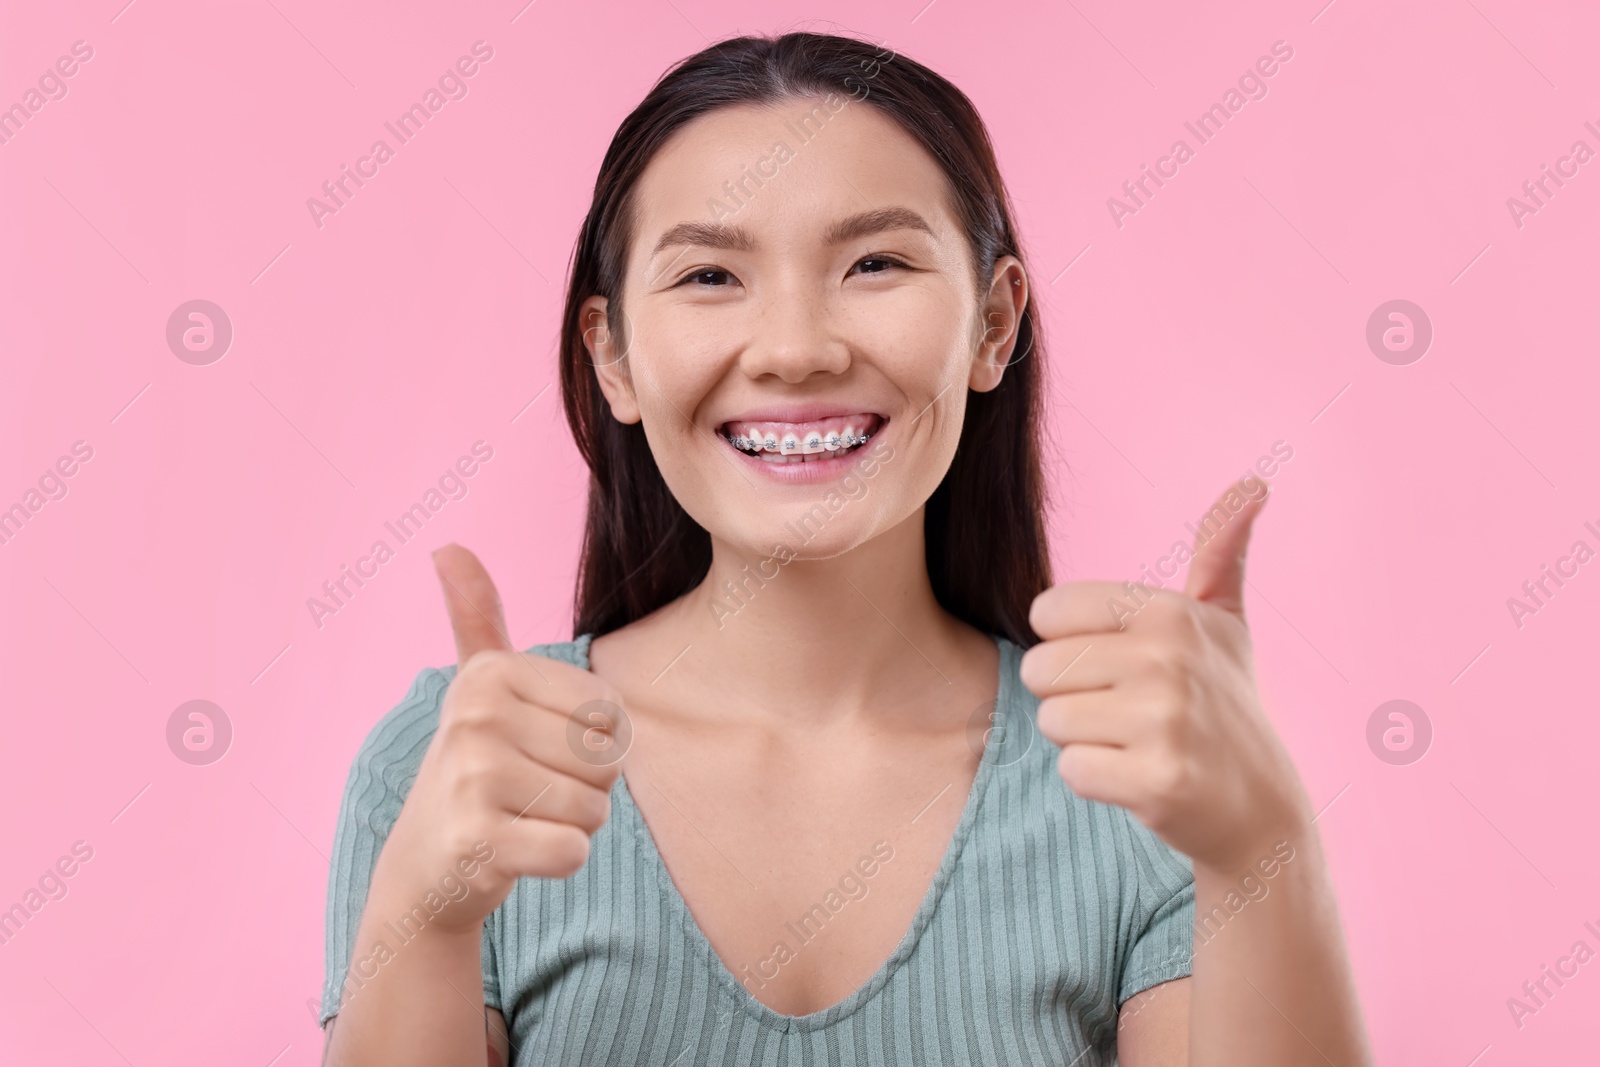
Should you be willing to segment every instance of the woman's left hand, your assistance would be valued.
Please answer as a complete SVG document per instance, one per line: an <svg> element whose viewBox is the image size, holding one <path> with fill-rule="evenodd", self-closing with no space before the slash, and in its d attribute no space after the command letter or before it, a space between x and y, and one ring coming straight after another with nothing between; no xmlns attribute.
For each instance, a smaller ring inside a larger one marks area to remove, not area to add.
<svg viewBox="0 0 1600 1067"><path fill-rule="evenodd" d="M1021 681L1041 699L1036 719L1041 733L1063 749L1057 765L1067 785L1081 797L1123 806L1167 843L1213 871L1230 874L1250 866L1282 838L1297 837L1310 825L1310 803L1288 754L1268 720L1257 693L1250 635L1243 613L1245 554L1252 524L1267 498L1267 483L1249 477L1221 495L1202 525L1211 535L1196 545L1183 592L1133 583L1067 582L1037 595L1028 618L1042 641L1022 656Z"/></svg>

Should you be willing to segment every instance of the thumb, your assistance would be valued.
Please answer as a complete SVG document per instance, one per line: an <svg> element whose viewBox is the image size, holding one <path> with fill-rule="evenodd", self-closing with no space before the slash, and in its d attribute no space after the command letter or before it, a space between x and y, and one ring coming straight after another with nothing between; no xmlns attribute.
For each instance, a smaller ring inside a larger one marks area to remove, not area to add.
<svg viewBox="0 0 1600 1067"><path fill-rule="evenodd" d="M1268 484L1251 476L1231 485L1214 503L1198 524L1194 553L1183 592L1195 598L1215 605L1242 617L1246 554L1253 523L1271 491Z"/></svg>
<svg viewBox="0 0 1600 1067"><path fill-rule="evenodd" d="M495 586L483 565L472 552L457 544L451 543L435 551L433 558L441 583L457 649L459 670L476 652L487 649L509 650L513 647L507 635L503 609Z"/></svg>

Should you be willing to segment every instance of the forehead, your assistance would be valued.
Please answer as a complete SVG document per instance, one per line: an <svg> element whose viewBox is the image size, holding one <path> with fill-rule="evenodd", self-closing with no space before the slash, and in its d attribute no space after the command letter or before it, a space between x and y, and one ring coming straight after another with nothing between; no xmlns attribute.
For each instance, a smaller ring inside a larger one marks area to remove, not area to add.
<svg viewBox="0 0 1600 1067"><path fill-rule="evenodd" d="M736 224L752 232L758 241L821 240L830 222L870 209L902 206L923 216L939 243L960 242L960 229L949 207L948 182L938 163L913 137L875 107L839 93L830 102L821 98L787 99L769 104L724 107L695 119L676 132L650 162L637 184L633 255L648 258L665 231L682 223L713 222Z"/></svg>

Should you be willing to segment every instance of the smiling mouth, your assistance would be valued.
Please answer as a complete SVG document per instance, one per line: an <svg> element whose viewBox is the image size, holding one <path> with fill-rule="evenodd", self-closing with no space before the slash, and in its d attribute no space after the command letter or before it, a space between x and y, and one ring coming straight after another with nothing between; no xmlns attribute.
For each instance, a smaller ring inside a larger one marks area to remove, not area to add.
<svg viewBox="0 0 1600 1067"><path fill-rule="evenodd" d="M862 413L801 423L746 421L732 421L718 428L718 433L738 451L768 463L803 463L823 461L846 455L860 448L888 423L887 417L874 413Z"/></svg>

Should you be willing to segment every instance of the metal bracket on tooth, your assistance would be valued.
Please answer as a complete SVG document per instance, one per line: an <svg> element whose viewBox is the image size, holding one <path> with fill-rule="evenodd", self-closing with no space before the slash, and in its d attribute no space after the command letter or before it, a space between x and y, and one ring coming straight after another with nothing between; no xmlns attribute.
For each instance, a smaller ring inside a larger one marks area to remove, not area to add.
<svg viewBox="0 0 1600 1067"><path fill-rule="evenodd" d="M732 443L739 449L748 451L753 449L764 448L769 451L780 452L780 442L774 437L769 437L764 440L758 440L740 436L732 439ZM840 448L849 448L864 444L873 436L869 433L858 436L850 435L842 435L837 439ZM817 441L816 444L825 446L826 441Z"/></svg>

